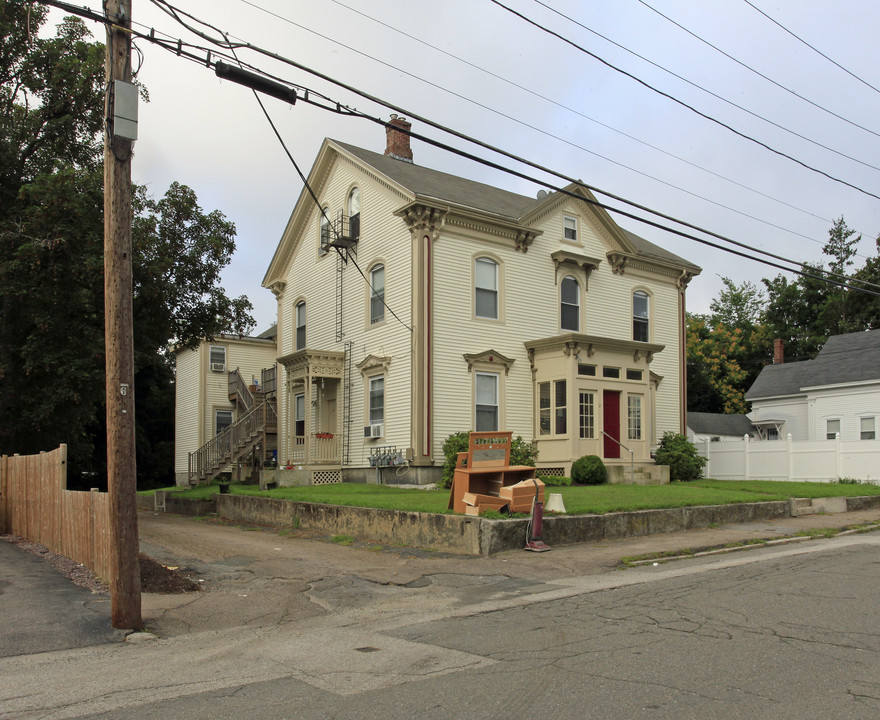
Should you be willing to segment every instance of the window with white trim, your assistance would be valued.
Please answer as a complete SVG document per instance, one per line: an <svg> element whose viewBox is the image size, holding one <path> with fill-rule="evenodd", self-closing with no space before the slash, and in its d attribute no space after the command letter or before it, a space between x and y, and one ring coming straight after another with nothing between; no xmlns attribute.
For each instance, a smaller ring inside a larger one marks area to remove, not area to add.
<svg viewBox="0 0 880 720"><path fill-rule="evenodd" d="M226 369L226 347L218 345L211 345L209 349L209 361L211 371L218 372L224 372Z"/></svg>
<svg viewBox="0 0 880 720"><path fill-rule="evenodd" d="M539 409L539 435L565 435L567 431L567 384L565 380L538 383Z"/></svg>
<svg viewBox="0 0 880 720"><path fill-rule="evenodd" d="M305 301L299 301L295 307L295 350L298 351L306 348L306 305Z"/></svg>
<svg viewBox="0 0 880 720"><path fill-rule="evenodd" d="M563 215L563 236L565 240L572 242L578 242L578 229L577 218L571 216Z"/></svg>
<svg viewBox="0 0 880 720"><path fill-rule="evenodd" d="M475 285L475 315L482 318L499 319L498 264L490 258L481 257L475 259L474 271Z"/></svg>
<svg viewBox="0 0 880 720"><path fill-rule="evenodd" d="M295 438L302 439L305 435L305 394L296 394L294 397L294 434ZM302 444L302 440L298 440L297 444Z"/></svg>
<svg viewBox="0 0 880 720"><path fill-rule="evenodd" d="M591 391L580 391L579 396L579 435L581 439L594 439L595 435L595 394Z"/></svg>
<svg viewBox="0 0 880 720"><path fill-rule="evenodd" d="M233 424L233 410L215 410L215 435L220 433Z"/></svg>
<svg viewBox="0 0 880 720"><path fill-rule="evenodd" d="M875 416L860 417L860 440L872 440L876 439L876 420Z"/></svg>
<svg viewBox="0 0 880 720"><path fill-rule="evenodd" d="M384 424L384 375L369 377L368 417L370 425L380 425Z"/></svg>
<svg viewBox="0 0 880 720"><path fill-rule="evenodd" d="M838 419L826 419L826 439L831 440L835 439L837 434L839 434L841 429L841 421L838 417Z"/></svg>
<svg viewBox="0 0 880 720"><path fill-rule="evenodd" d="M349 237L355 241L359 239L360 227L360 209L361 209L359 188L353 187L349 195L348 202L349 228Z"/></svg>
<svg viewBox="0 0 880 720"><path fill-rule="evenodd" d="M642 440L642 397L638 395L628 395L628 440Z"/></svg>
<svg viewBox="0 0 880 720"><path fill-rule="evenodd" d="M496 373L476 372L474 381L475 409L475 431L497 431L499 427L499 375Z"/></svg>
<svg viewBox="0 0 880 720"><path fill-rule="evenodd" d="M385 304L384 300L385 292L385 270L384 265L379 264L370 269L370 324L375 324L383 322L385 318Z"/></svg>
<svg viewBox="0 0 880 720"><path fill-rule="evenodd" d="M648 342L650 334L649 298L648 294L642 291L635 291L632 296L633 318L633 341Z"/></svg>
<svg viewBox="0 0 880 720"><path fill-rule="evenodd" d="M319 254L323 256L329 252L329 244L331 241L331 228L329 218L329 208L325 207L319 217L320 232L319 237Z"/></svg>
<svg viewBox="0 0 880 720"><path fill-rule="evenodd" d="M577 280L571 276L566 276L562 281L560 285L560 325L561 329L576 332L580 331L579 321L580 317L580 289Z"/></svg>

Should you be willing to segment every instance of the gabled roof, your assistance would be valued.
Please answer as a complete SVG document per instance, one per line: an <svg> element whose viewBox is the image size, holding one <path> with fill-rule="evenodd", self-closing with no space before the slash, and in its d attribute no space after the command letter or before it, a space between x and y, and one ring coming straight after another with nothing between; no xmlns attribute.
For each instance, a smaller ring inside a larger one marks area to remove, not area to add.
<svg viewBox="0 0 880 720"><path fill-rule="evenodd" d="M880 329L830 337L816 358L812 360L766 366L746 394L747 400L804 394L804 388L871 381L880 381Z"/></svg>
<svg viewBox="0 0 880 720"><path fill-rule="evenodd" d="M755 429L751 421L745 414L731 414L696 412L689 412L687 414L687 427L696 434L703 434L740 437L753 433Z"/></svg>
<svg viewBox="0 0 880 720"><path fill-rule="evenodd" d="M528 223L531 216L565 197L560 193L549 193L540 198L530 197L391 157L336 140L326 138L308 180L314 186L320 162L327 162L333 151L345 154L383 176L403 191L422 201L436 201L479 213L484 213L510 223ZM627 253L665 264L677 265L694 274L700 273L700 267L616 225L604 209L591 204L591 210L616 238L617 242ZM278 272L289 256L292 226L296 225L298 216L304 223L311 197L303 190L263 282L268 287L273 276L278 277ZM576 185L566 188L584 196L584 201L595 200L589 190Z"/></svg>

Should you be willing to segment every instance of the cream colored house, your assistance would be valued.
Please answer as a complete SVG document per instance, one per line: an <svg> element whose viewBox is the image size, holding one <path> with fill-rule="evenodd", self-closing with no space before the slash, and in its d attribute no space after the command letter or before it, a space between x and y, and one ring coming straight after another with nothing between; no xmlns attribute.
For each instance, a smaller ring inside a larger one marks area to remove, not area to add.
<svg viewBox="0 0 880 720"><path fill-rule="evenodd" d="M232 462L239 459L259 445L261 464L266 450L270 457L274 446L274 397L271 386L266 393L265 381L272 382L276 356L275 327L257 337L221 335L210 341L204 341L194 350L183 349L176 352L175 477L178 485L204 480L230 468ZM232 442L236 424L247 426L247 440ZM209 468L203 458L199 468L199 450L213 461ZM255 422L263 423L261 429L255 430Z"/></svg>
<svg viewBox="0 0 880 720"><path fill-rule="evenodd" d="M567 188L575 197L558 192L527 197L413 164L406 120L394 117L388 127L385 155L325 139L308 179L324 214L306 189L301 193L262 283L278 301L278 454L281 482L327 482L344 479L423 482L436 480L444 459L440 447L450 433L466 430L508 430L538 444L538 465L550 473L569 474L572 460L595 453L617 468L651 463L650 452L665 431L685 432L685 288L700 268L619 227L577 184Z"/></svg>

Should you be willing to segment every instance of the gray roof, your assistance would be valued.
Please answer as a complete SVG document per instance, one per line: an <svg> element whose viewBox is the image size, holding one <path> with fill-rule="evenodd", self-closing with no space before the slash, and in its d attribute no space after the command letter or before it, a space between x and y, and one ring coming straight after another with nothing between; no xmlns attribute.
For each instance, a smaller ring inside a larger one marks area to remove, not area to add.
<svg viewBox="0 0 880 720"><path fill-rule="evenodd" d="M687 416L687 426L695 433L741 437L754 432L754 426L747 416L742 414L732 414L693 412L688 411Z"/></svg>
<svg viewBox="0 0 880 720"><path fill-rule="evenodd" d="M339 141L333 142L413 193L426 198L432 198L500 216L516 222L545 201L504 190L489 185L403 161ZM622 230L639 255L677 264L699 271L698 266L628 231Z"/></svg>
<svg viewBox="0 0 880 720"><path fill-rule="evenodd" d="M764 368L745 396L746 400L803 394L803 388L809 387L880 380L880 330L868 331L830 337L815 359L806 361L769 365Z"/></svg>

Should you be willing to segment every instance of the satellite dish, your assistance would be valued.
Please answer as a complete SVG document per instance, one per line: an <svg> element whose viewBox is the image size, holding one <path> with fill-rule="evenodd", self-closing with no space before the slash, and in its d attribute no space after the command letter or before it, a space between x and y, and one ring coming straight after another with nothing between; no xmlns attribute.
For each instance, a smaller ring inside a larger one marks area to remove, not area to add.
<svg viewBox="0 0 880 720"><path fill-rule="evenodd" d="M542 200L548 196L548 192L544 189L540 189L537 194L537 198L538 200Z"/></svg>

